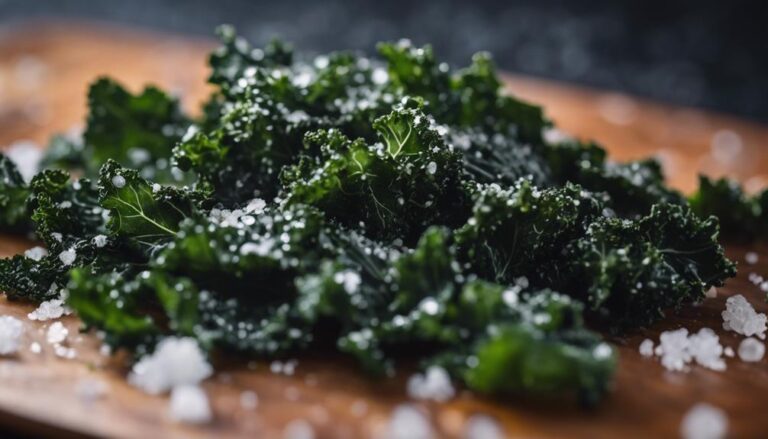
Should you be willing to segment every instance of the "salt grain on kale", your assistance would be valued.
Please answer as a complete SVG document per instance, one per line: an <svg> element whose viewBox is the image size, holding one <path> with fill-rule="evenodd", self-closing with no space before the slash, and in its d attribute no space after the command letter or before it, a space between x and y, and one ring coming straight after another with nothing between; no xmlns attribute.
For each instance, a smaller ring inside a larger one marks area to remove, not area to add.
<svg viewBox="0 0 768 439"><path fill-rule="evenodd" d="M29 249L24 252L24 256L31 259L35 261L40 261L44 257L48 255L48 251L44 248L39 246L34 247Z"/></svg>

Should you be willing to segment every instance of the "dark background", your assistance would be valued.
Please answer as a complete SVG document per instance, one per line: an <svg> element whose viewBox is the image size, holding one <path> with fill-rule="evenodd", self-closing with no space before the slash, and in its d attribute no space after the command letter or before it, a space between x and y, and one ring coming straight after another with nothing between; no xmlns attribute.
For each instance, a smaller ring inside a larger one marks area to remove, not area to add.
<svg viewBox="0 0 768 439"><path fill-rule="evenodd" d="M768 122L768 1L696 1L546 1L433 0L421 1L391 0L272 1L248 0L124 0L120 1L0 0L0 25L17 24L40 18L91 19L196 35L210 35L217 24L230 22L257 45L277 35L293 42L301 50L312 52L344 48L371 51L377 41L408 37L418 43L432 43L440 57L460 66L467 63L471 53L480 50L491 50L502 69L622 91L669 102L714 109Z"/></svg>

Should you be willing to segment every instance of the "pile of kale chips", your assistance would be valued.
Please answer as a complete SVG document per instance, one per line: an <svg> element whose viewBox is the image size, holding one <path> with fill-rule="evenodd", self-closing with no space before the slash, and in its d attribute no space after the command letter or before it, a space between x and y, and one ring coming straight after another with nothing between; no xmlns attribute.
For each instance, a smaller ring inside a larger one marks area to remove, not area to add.
<svg viewBox="0 0 768 439"><path fill-rule="evenodd" d="M702 299L706 290L736 273L718 242L718 220L701 212L731 212L735 206L766 203L710 181L711 192L697 195L694 212L684 196L666 187L657 161L609 163L599 145L572 140L550 142L542 134L552 127L539 108L505 95L488 54L477 54L467 68L454 70L436 60L430 47L413 47L409 43L381 44L376 60L341 51L302 63L283 42L255 49L225 26L219 33L224 44L210 55L212 94L199 118L183 115L176 100L152 86L134 96L109 79L100 79L90 87L88 122L82 139L54 138L39 175L25 183L9 159L0 158L0 225L4 232L33 233L47 247L48 255L20 255L0 261L0 288L9 298L41 301L64 297L87 326L104 332L106 343L144 355L168 335L192 336L205 348L275 359L309 349L334 349L356 358L365 370L380 375L393 374L395 360L418 358L422 367L439 364L470 389L485 393L577 393L585 402L595 402L607 391L616 361L614 350L584 325L584 318L609 331L651 324L669 310Z"/></svg>

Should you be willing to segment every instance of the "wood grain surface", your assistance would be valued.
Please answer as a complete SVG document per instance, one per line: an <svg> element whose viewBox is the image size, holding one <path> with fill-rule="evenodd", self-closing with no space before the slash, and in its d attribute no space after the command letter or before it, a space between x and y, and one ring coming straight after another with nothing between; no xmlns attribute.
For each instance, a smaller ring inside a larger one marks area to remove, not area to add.
<svg viewBox="0 0 768 439"><path fill-rule="evenodd" d="M655 359L641 358L636 348L646 336L657 340L660 331L681 327L694 331L706 326L717 330L723 343L736 349L741 338L722 329L720 315L727 295L743 293L760 312L766 312L765 295L745 279L751 271L768 276L768 247L728 247L728 253L741 264L739 276L700 306L691 306L647 329L608 339L618 347L620 358L613 390L599 407L586 411L569 400L534 400L524 397L490 401L462 391L455 400L445 404L410 402L404 392L406 372L391 380L374 381L359 373L353 362L340 356L299 358L297 372L292 376L271 374L268 362L227 358L215 359L218 374L204 383L215 413L215 422L200 428L174 424L167 415L168 398L148 396L125 384L125 364L98 354L99 343L92 334L78 334L79 322L74 316L63 319L70 332L70 345L76 349L76 359L59 359L44 339L47 324L28 320L25 316L35 307L0 300L0 314L18 316L27 328L23 347L18 355L0 359L0 428L20 430L34 434L127 437L282 437L285 425L300 418L312 424L318 438L386 437L386 426L393 408L400 403L413 403L429 417L439 437L462 438L465 420L474 413L485 413L500 421L508 437L535 438L640 438L677 436L682 415L695 403L705 401L724 409L730 419L729 438L768 437L768 360L750 364L728 358L726 372L713 372L694 365L688 374L666 372ZM92 24L39 22L0 30L0 146L23 138L42 143L53 133L77 129L84 117L86 85L99 75L112 75L134 90L148 82L177 92L187 109L194 111L206 93L204 60L213 42ZM621 95L510 75L507 79L511 92L541 104L564 131L604 142L613 158L624 159L655 155L661 159L672 185L687 191L695 186L697 173L734 176L755 190L768 183L768 128L753 123L685 108L673 107ZM1 237L0 256L11 255L32 246L21 238ZM109 387L101 398L85 398L81 389L95 380ZM255 391L260 401L255 409L241 408L240 395L245 390ZM749 249L762 255L757 265L744 264L743 255ZM43 353L35 354L26 347L35 340L43 346Z"/></svg>

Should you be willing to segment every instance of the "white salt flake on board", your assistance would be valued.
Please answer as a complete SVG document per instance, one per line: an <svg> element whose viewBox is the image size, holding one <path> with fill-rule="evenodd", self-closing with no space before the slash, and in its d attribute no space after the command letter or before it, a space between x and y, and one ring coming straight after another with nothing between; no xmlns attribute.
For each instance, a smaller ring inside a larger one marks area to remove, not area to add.
<svg viewBox="0 0 768 439"><path fill-rule="evenodd" d="M721 409L705 403L698 403L687 412L682 421L680 428L680 433L683 439L720 439L726 436L728 428L728 420L726 415Z"/></svg>
<svg viewBox="0 0 768 439"><path fill-rule="evenodd" d="M650 339L644 339L639 346L639 353L644 357L649 357L653 356L653 352L654 344L652 340Z"/></svg>
<svg viewBox="0 0 768 439"><path fill-rule="evenodd" d="M315 432L313 427L308 421L301 419L297 419L288 423L283 430L283 439L315 439Z"/></svg>
<svg viewBox="0 0 768 439"><path fill-rule="evenodd" d="M725 362L722 358L723 348L719 341L719 338L711 328L701 328L699 332L690 336L688 340L688 349L693 359L701 366L718 371L726 370Z"/></svg>
<svg viewBox="0 0 768 439"><path fill-rule="evenodd" d="M738 348L738 354L741 360L747 362L757 362L763 359L765 352L765 345L757 339L749 337L743 340L742 340Z"/></svg>
<svg viewBox="0 0 768 439"><path fill-rule="evenodd" d="M757 313L749 302L745 299L743 295L730 296L726 301L726 310L722 311L723 324L723 328L749 337L755 335L762 339L765 339L766 325L766 315L762 313Z"/></svg>
<svg viewBox="0 0 768 439"><path fill-rule="evenodd" d="M728 357L732 357L731 358L735 356L735 354L734 350L730 347L725 347L724 350L724 356Z"/></svg>
<svg viewBox="0 0 768 439"><path fill-rule="evenodd" d="M84 378L77 382L75 392L78 397L86 403L90 403L103 397L107 394L109 387L107 383L98 379L88 378Z"/></svg>
<svg viewBox="0 0 768 439"><path fill-rule="evenodd" d="M32 342L29 347L30 352L34 353L35 354L40 354L42 351L42 346L37 342Z"/></svg>
<svg viewBox="0 0 768 439"><path fill-rule="evenodd" d="M174 387L171 392L170 407L170 415L173 420L184 423L193 424L202 424L210 422L213 417L208 398L205 392L200 386L187 384Z"/></svg>
<svg viewBox="0 0 768 439"><path fill-rule="evenodd" d="M31 259L35 261L40 261L44 257L48 255L48 251L44 248L39 246L36 246L29 249L24 252L24 256Z"/></svg>
<svg viewBox="0 0 768 439"><path fill-rule="evenodd" d="M61 343L65 341L68 335L69 331L61 322L57 321L52 324L48 329L46 335L46 339L48 343L53 344L57 344Z"/></svg>
<svg viewBox="0 0 768 439"><path fill-rule="evenodd" d="M420 411L415 406L407 404L403 404L396 407L393 412L388 427L388 433L387 437L391 439L432 439L434 436L434 431L428 418Z"/></svg>
<svg viewBox="0 0 768 439"><path fill-rule="evenodd" d="M676 371L681 371L686 369L686 365L690 362L691 356L688 350L688 330L684 328L676 330L663 332L660 336L660 344L657 349L661 352L661 363L666 369Z"/></svg>
<svg viewBox="0 0 768 439"><path fill-rule="evenodd" d="M253 391L247 390L240 393L240 406L244 409L249 410L253 410L257 408L259 401L258 395Z"/></svg>
<svg viewBox="0 0 768 439"><path fill-rule="evenodd" d="M134 365L128 377L128 382L149 394L159 394L181 385L194 385L207 378L212 374L212 368L205 358L198 344L193 338L185 337L181 338L175 337L169 337L162 340L151 355L147 355Z"/></svg>
<svg viewBox="0 0 768 439"><path fill-rule="evenodd" d="M455 390L451 382L450 377L444 368L437 366L430 366L424 374L416 374L410 377L407 384L407 392L410 397L417 399L433 400L439 402L444 402L451 399L455 394Z"/></svg>
<svg viewBox="0 0 768 439"><path fill-rule="evenodd" d="M0 355L8 355L17 352L20 346L21 338L24 331L23 323L17 318L10 316L0 316Z"/></svg>
<svg viewBox="0 0 768 439"><path fill-rule="evenodd" d="M744 258L746 263L753 265L757 263L759 259L759 255L755 252L747 252Z"/></svg>
<svg viewBox="0 0 768 439"><path fill-rule="evenodd" d="M498 422L489 416L480 414L474 414L467 421L464 428L464 439L503 439L505 436Z"/></svg>
<svg viewBox="0 0 768 439"><path fill-rule="evenodd" d="M64 304L63 299L53 299L51 300L45 301L40 304L37 309L27 315L30 320L44 321L59 318L66 314L70 314L71 312Z"/></svg>

